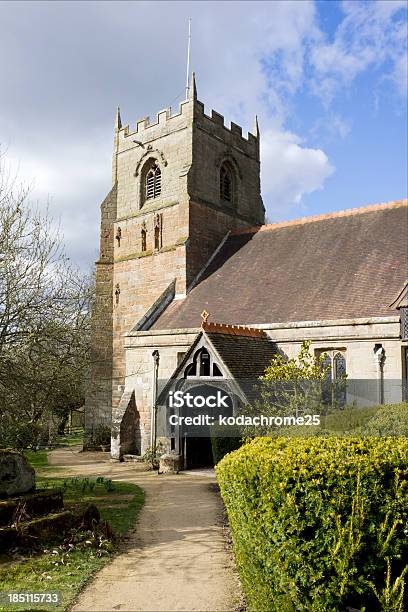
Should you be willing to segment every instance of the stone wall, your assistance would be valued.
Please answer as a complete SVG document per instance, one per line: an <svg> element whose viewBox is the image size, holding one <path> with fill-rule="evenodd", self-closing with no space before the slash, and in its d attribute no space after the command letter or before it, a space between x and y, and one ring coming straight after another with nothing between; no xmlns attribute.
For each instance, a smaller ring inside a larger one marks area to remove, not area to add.
<svg viewBox="0 0 408 612"><path fill-rule="evenodd" d="M113 330L112 310L113 306L113 261L114 221L116 217L116 186L114 186L101 205L100 257L96 264L96 296L92 314L91 361L91 370L87 388L85 417L86 443L92 435L93 430L101 425L110 426L111 422L112 390L112 352Z"/></svg>

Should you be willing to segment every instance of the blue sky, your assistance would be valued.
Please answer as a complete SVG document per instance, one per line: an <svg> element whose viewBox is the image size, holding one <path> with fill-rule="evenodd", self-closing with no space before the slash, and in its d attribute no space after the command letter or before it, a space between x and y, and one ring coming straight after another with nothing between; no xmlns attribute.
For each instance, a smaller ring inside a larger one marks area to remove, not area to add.
<svg viewBox="0 0 408 612"><path fill-rule="evenodd" d="M214 108L247 130L252 128L255 113L259 115L262 149L262 190L269 221L333 211L401 198L407 192L407 83L407 3L399 1L353 2L148 2L0 2L0 64L3 78L0 99L0 145L13 168L17 168L22 179L33 184L32 201L50 202L50 210L63 229L70 257L85 268L97 258L99 222L99 204L110 187L114 113L117 105L121 106L123 122L134 125L137 119L171 105L175 107L183 97L186 54L187 18L192 17L192 68L196 71L199 97L209 111Z"/></svg>

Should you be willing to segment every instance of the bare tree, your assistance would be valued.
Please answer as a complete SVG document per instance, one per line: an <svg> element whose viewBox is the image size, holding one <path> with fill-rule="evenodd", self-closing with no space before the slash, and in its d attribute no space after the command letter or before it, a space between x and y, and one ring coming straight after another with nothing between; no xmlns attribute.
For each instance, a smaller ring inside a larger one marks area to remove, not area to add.
<svg viewBox="0 0 408 612"><path fill-rule="evenodd" d="M19 184L7 174L4 162L0 157L0 446L15 439L14 445L22 445L29 437L32 444L43 432L45 423L51 414L63 420L69 410L82 404L89 352L90 308L93 291L92 279L81 274L71 266L64 252L60 233L54 226L48 211L42 212L31 207L28 200L29 190Z"/></svg>

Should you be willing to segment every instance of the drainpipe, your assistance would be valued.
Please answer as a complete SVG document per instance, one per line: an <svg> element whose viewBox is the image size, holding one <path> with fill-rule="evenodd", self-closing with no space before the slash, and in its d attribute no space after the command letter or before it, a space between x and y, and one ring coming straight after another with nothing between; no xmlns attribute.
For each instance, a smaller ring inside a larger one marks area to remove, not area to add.
<svg viewBox="0 0 408 612"><path fill-rule="evenodd" d="M377 377L377 400L379 404L384 404L384 397L383 370L385 359L385 350L381 344L376 344L374 348L374 354L376 363Z"/></svg>
<svg viewBox="0 0 408 612"><path fill-rule="evenodd" d="M152 452L156 444L156 412L157 408L156 405L157 397L158 375L159 360L160 358L158 349L152 352L153 362L153 369L152 392L151 422L150 443Z"/></svg>

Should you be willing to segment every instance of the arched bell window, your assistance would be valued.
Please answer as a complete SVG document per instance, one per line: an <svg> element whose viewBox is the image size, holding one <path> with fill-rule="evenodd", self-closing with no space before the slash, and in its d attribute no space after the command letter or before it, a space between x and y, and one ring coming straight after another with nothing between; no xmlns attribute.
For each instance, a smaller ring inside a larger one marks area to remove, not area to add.
<svg viewBox="0 0 408 612"><path fill-rule="evenodd" d="M151 199L158 197L161 193L161 171L159 166L155 163L148 172L146 176L146 200Z"/></svg>
<svg viewBox="0 0 408 612"><path fill-rule="evenodd" d="M143 206L146 201L155 199L161 195L162 187L162 182L161 169L156 159L151 158L144 165L141 175L141 200L140 205Z"/></svg>
<svg viewBox="0 0 408 612"><path fill-rule="evenodd" d="M221 165L220 172L220 197L221 201L231 204L233 203L234 195L234 180L233 171L231 166L229 162L225 162Z"/></svg>

